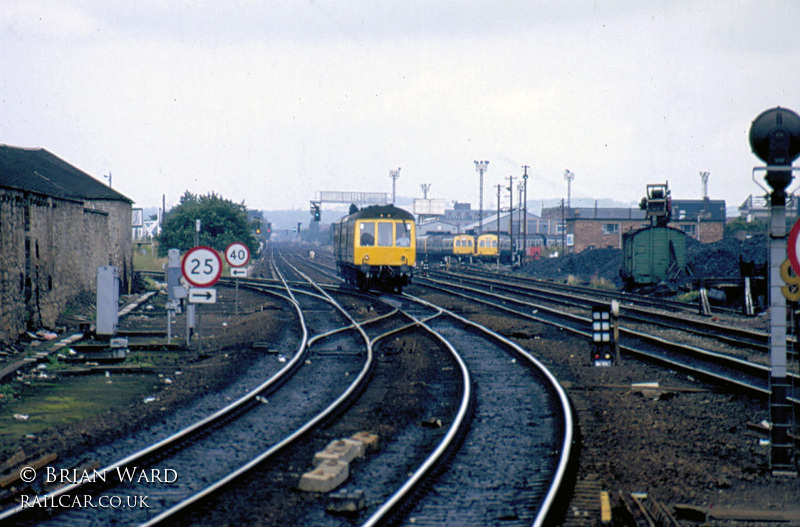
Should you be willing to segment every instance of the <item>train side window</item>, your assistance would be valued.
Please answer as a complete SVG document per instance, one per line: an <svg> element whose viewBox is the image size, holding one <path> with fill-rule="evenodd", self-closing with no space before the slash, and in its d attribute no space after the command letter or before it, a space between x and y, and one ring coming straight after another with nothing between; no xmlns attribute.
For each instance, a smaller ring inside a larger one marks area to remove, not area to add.
<svg viewBox="0 0 800 527"><path fill-rule="evenodd" d="M367 246L373 246L375 238L375 224L372 222L363 222L359 224L360 234L360 246L364 247Z"/></svg>
<svg viewBox="0 0 800 527"><path fill-rule="evenodd" d="M393 238L394 232L393 223L389 222L378 222L378 246L393 246L394 242Z"/></svg>
<svg viewBox="0 0 800 527"><path fill-rule="evenodd" d="M396 223L396 245L399 247L410 247L410 229L408 225L404 222L402 223Z"/></svg>

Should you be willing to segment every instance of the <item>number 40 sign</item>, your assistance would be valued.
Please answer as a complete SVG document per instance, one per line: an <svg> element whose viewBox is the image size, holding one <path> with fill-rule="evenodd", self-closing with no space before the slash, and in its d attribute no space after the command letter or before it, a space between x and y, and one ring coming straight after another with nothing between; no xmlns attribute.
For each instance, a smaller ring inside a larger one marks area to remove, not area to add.
<svg viewBox="0 0 800 527"><path fill-rule="evenodd" d="M250 257L250 252L247 246L240 242L233 242L225 249L225 255L227 263L232 267L244 267L249 263Z"/></svg>

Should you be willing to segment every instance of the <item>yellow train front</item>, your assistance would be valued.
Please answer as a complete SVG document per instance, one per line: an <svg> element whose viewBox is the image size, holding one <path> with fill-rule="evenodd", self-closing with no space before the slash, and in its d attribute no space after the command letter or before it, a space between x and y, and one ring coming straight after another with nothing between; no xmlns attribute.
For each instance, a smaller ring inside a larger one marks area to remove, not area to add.
<svg viewBox="0 0 800 527"><path fill-rule="evenodd" d="M467 259L473 255L474 251L474 236L465 234L439 233L429 233L419 237L417 241L417 245L421 259L429 261L440 261L446 258L454 258L457 260Z"/></svg>
<svg viewBox="0 0 800 527"><path fill-rule="evenodd" d="M485 261L494 261L498 259L503 262L510 262L511 256L511 244L509 235L500 234L498 243L498 235L494 233L485 233L480 235L476 238L475 255L478 260Z"/></svg>
<svg viewBox="0 0 800 527"><path fill-rule="evenodd" d="M362 290L373 289L401 292L405 285L411 284L416 260L415 222L412 214L393 205L375 206L365 208L341 219L333 225L334 253L339 273L346 282Z"/></svg>

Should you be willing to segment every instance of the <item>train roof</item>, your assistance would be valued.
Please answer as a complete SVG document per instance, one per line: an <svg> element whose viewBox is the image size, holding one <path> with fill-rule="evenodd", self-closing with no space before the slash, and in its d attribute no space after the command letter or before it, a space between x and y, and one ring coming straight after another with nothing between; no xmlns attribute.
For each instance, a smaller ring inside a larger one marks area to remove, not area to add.
<svg viewBox="0 0 800 527"><path fill-rule="evenodd" d="M374 205L362 209L350 215L346 218L361 219L382 219L387 218L414 221L414 217L410 212L392 205Z"/></svg>
<svg viewBox="0 0 800 527"><path fill-rule="evenodd" d="M668 226L646 226L641 228L624 232L623 233L623 239L626 239L639 236L649 231L674 231L678 236L682 235L688 237L689 235L685 232L683 230Z"/></svg>

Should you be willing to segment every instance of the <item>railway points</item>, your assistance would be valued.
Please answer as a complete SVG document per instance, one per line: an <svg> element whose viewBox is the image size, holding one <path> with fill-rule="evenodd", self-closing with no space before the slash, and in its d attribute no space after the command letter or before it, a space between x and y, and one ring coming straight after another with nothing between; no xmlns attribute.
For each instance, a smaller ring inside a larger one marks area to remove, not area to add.
<svg viewBox="0 0 800 527"><path fill-rule="evenodd" d="M579 416L590 416L592 425L584 428L583 458L577 476L577 489L586 489L587 500L571 502L561 525L586 525L601 519L600 493L608 490L611 504L617 511L622 489L639 497L648 492L651 501L671 506L677 503L673 497L677 495L695 497L680 501L706 513L705 520L713 525L735 525L736 510L730 505L737 494L752 495L768 488L768 477L757 474L757 466L767 454L759 444L762 434L742 424L742 420L759 423L763 417L757 398L744 395L730 397L717 387L702 387L689 375L663 372L660 367L626 361L624 368L587 369L577 357L576 346L586 345L585 339L570 337L537 321L521 322L511 320L509 316L484 311L465 299L450 298L443 292L424 292L425 285L421 282L407 288L408 292L420 293L469 317L477 317L549 363L568 391ZM349 298L335 293L343 305L354 303L358 321L369 321L364 331L377 330L398 306L397 295L379 295L391 300L387 310L379 313ZM641 462L650 474L633 476L621 464L636 463L631 453L623 453L620 448L637 444L659 444L659 454L644 454ZM302 272L311 274L333 291L339 287L337 280L321 267L327 259L323 252L316 248L315 268L308 267ZM388 366L417 346L404 338L391 340L381 355ZM711 466L711 458L701 453L721 451L734 461L715 460L723 468L703 476L691 465L693 457L701 456L700 466ZM792 503L786 501L781 518L753 504L748 516L766 521L792 521ZM329 344L319 348L321 358L341 359L348 356ZM303 453L306 458L336 437L347 436L338 432ZM648 458L667 459L674 452L671 466L654 467ZM731 467L742 466L742 475L750 488L742 487ZM323 499L317 509L322 518L329 517L328 502ZM682 451L681 446L697 444L705 434L706 447ZM667 413L676 411L683 428L674 428ZM636 389L634 384L658 384L658 392ZM678 518L680 526L686 524L689 507L684 505ZM298 288L302 275L287 276L287 282ZM616 484L608 484L609 472L624 478ZM266 395L258 403L266 407L276 402ZM511 509L499 509L502 518L518 514ZM715 517L707 512L713 509L732 512ZM705 493L716 497L712 507L703 498ZM717 425L719 421L730 422L727 431ZM371 495L368 489L362 497L369 504ZM308 289L302 296L322 294ZM222 317L224 310L221 305L214 317ZM281 286L274 281L269 287L277 291ZM254 273L274 276L273 270ZM308 258L288 258L289 260L307 262ZM629 422L620 428L622 415ZM637 429L643 437L629 435ZM320 313L317 323L325 323ZM683 471L682 477L669 479ZM269 355L276 359L281 352ZM357 471L361 461L355 461ZM780 484L791 486L791 481ZM311 318L317 317L311 309Z"/></svg>

